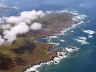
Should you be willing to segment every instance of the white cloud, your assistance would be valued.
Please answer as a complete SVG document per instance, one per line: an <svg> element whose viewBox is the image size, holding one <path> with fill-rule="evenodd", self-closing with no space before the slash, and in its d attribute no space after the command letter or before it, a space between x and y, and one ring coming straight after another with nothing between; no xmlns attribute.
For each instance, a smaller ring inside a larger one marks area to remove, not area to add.
<svg viewBox="0 0 96 72"><path fill-rule="evenodd" d="M0 8L4 8L8 7L8 6L2 3L0 3Z"/></svg>
<svg viewBox="0 0 96 72"><path fill-rule="evenodd" d="M88 2L83 2L78 5L82 8L83 8L87 9L95 7L96 5L94 1L86 1Z"/></svg>
<svg viewBox="0 0 96 72"><path fill-rule="evenodd" d="M1 25L0 29L1 28L5 30L6 29L10 29L11 27L11 25L9 24L5 24L7 25Z"/></svg>
<svg viewBox="0 0 96 72"><path fill-rule="evenodd" d="M16 39L16 35L25 33L29 31L30 29L35 30L40 30L42 28L42 24L38 23L33 23L30 28L26 23L31 24L32 20L36 19L37 18L45 15L46 14L42 11L39 11L34 10L30 11L27 11L21 12L20 16L16 16L4 17L6 25L5 23L2 27L2 29L4 29L3 35L4 33L4 38L7 39L8 42L12 42ZM12 24L13 24L15 25L13 26L8 26ZM0 21L2 21L1 18ZM9 27L10 30L8 30Z"/></svg>
<svg viewBox="0 0 96 72"><path fill-rule="evenodd" d="M7 17L5 18L7 23L16 24L21 23L19 22L31 23L31 21L37 18L45 15L46 14L42 11L39 11L34 10L30 11L27 11L21 12L20 16L13 16Z"/></svg>
<svg viewBox="0 0 96 72"><path fill-rule="evenodd" d="M29 28L27 24L23 23L19 23L19 24L14 27L13 27L11 31L12 31L17 34L20 34L25 33L29 31Z"/></svg>
<svg viewBox="0 0 96 72"><path fill-rule="evenodd" d="M7 42L12 43L15 39L16 41L16 34L15 33L11 33L11 31L8 31L8 30L4 32L5 36L4 34L4 39L7 39L6 43Z"/></svg>
<svg viewBox="0 0 96 72"><path fill-rule="evenodd" d="M5 40L6 38L8 42L14 42L12 41L16 40L16 36L19 34L22 34L28 32L30 30L41 30L42 28L42 24L41 24L37 22L32 23L34 22L32 22L33 20L46 15L47 14L54 13L54 11L46 11L46 12L39 10L40 11L33 10L31 11L24 11L20 13L20 16L13 16L7 17L3 17L4 21L5 21L3 26L2 26L4 37ZM76 11L75 14L76 19L82 20L83 19L87 16L83 15L76 14ZM62 11L56 11L56 13L58 13L67 12L64 10ZM70 13L74 14L75 13L67 10L68 13ZM70 28L67 29L62 32L65 32L69 30ZM2 44L3 42L3 40L1 39ZM1 23L2 21L2 19L0 19ZM75 24L72 28L76 26ZM30 24L30 27L27 25ZM14 26L12 25L10 24L14 24ZM64 41L62 40L61 40L62 42Z"/></svg>
<svg viewBox="0 0 96 72"><path fill-rule="evenodd" d="M23 19L19 16L9 16L11 17L7 17L6 20L7 23L16 24L17 24L23 21Z"/></svg>
<svg viewBox="0 0 96 72"><path fill-rule="evenodd" d="M33 11L27 11L21 12L20 16L21 14L21 17L28 19L32 19L32 20L37 18L36 12L37 13L34 9Z"/></svg>
<svg viewBox="0 0 96 72"><path fill-rule="evenodd" d="M44 16L46 14L42 11L39 11L33 10L31 11L27 11L21 12L20 16L21 14L21 17L28 19L34 20L35 19L39 16Z"/></svg>
<svg viewBox="0 0 96 72"><path fill-rule="evenodd" d="M0 45L2 45L3 44L5 40L1 37L1 34L0 37Z"/></svg>
<svg viewBox="0 0 96 72"><path fill-rule="evenodd" d="M4 38L8 40L8 42L12 42L13 41L16 39L16 35L25 33L29 31L29 29L28 25L24 23L21 23L13 27L9 30L4 31Z"/></svg>
<svg viewBox="0 0 96 72"><path fill-rule="evenodd" d="M42 24L36 22L32 24L30 28L33 30L38 30L42 29Z"/></svg>
<svg viewBox="0 0 96 72"><path fill-rule="evenodd" d="M9 5L2 2L0 4L0 8L4 8L8 9L6 8L11 9L18 9L18 7L14 6L9 6Z"/></svg>

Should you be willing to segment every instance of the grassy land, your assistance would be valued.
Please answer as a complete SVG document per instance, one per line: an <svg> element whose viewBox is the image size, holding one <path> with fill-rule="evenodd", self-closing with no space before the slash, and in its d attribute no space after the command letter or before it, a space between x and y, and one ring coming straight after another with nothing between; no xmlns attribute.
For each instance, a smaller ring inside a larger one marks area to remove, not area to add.
<svg viewBox="0 0 96 72"><path fill-rule="evenodd" d="M56 53L49 52L48 49L49 48L53 48L53 45L49 45L44 43L33 43L31 39L29 38L18 38L13 44L9 44L0 46L0 63L1 61L0 66L0 72L23 72L24 69L28 66L36 64L41 62L42 61L46 61L50 59L50 57L55 56L56 56Z"/></svg>
<svg viewBox="0 0 96 72"><path fill-rule="evenodd" d="M43 61L46 61L55 56L56 56L56 53L48 51L49 48L55 48L53 47L55 46L44 43L37 43L33 41L35 40L39 40L37 39L43 38L50 35L54 35L55 33L59 33L62 29L70 27L73 23L74 25L74 21L72 19L73 15L68 13L54 14L53 13L48 15L47 15L41 18L39 18L31 22L38 22L42 24L43 25L41 30L37 31L30 30L28 33L20 35L18 35L16 41L15 40L12 44L8 44L0 46L0 72L23 72L25 68L31 65L37 64ZM0 34L2 34L2 28L0 31Z"/></svg>

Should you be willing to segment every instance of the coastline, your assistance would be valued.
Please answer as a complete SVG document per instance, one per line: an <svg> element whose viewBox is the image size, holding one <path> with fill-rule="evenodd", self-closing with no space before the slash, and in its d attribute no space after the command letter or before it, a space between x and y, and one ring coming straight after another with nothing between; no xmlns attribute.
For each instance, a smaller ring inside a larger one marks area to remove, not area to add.
<svg viewBox="0 0 96 72"><path fill-rule="evenodd" d="M38 69L38 68L43 67L41 66L47 64L48 65L52 64L56 64L60 63L61 60L68 57L69 54L79 50L79 48L76 48L72 50L73 49L69 49L65 48L62 52L57 52L57 56L53 58L54 59L47 62L42 63L34 65L30 67L26 68L24 72L29 72L34 71L35 72L39 72ZM80 22L76 24L73 24L72 26L61 31L60 32L60 33L55 34L52 36L46 37L49 38L55 38L57 34L58 35L62 35L63 34L64 36L64 33L72 29L73 29L79 25L84 23L84 21L83 20L87 17L84 15L78 15L78 13L71 12L73 13L71 14L77 15L79 16L75 18L78 20L79 18ZM56 44L48 42L50 43L48 44L56 45ZM67 51L68 54L66 54ZM61 10L61 12L62 12L62 11Z"/></svg>
<svg viewBox="0 0 96 72"><path fill-rule="evenodd" d="M4 67L8 67L8 72L22 72L23 69L24 71L25 72L31 72L26 70L36 71L38 72L38 68L45 64L49 65L52 64L58 64L61 60L62 59L68 57L67 54L72 53L74 48L73 49L69 49L67 48L63 51L59 51L53 52L55 51L49 51L49 48L55 48L56 44L57 46L58 44L50 42L45 43L39 42L35 42L36 40L44 38L48 38L48 39L52 38L56 38L57 35L63 34L71 29L72 29L85 22L82 21L87 17L84 15L80 15L79 13L75 13L74 11L63 10L59 11L51 11L48 13L47 13L48 15L42 11L41 11L31 10L33 11L28 11L22 12L20 16L15 16L7 17L6 16L2 22L3 28L2 26L1 29L1 34L0 43L3 44L7 45L3 47L3 45L0 48L1 48L0 50L1 54L3 54L9 58L10 60L11 58L13 63L11 63L3 66ZM1 67L1 71L6 72L2 68L2 64ZM4 25L3 23L5 20L6 18L6 22ZM7 60L5 56L5 62L4 60L5 64ZM14 66L10 67L11 65L9 64L14 64ZM9 25L9 27L5 27L3 26ZM4 30L2 34L2 29ZM0 61L3 63L3 60ZM9 43L9 45L7 44L5 43ZM6 55L8 54L9 56ZM31 66L31 70L30 68ZM3 34L5 35L2 35ZM53 47L50 47L51 46ZM5 50L7 51L4 51Z"/></svg>

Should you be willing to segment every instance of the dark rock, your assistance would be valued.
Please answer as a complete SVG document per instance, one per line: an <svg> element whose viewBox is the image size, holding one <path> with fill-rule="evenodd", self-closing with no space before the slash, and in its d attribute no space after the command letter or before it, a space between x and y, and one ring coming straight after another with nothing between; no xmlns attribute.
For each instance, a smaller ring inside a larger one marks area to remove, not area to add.
<svg viewBox="0 0 96 72"><path fill-rule="evenodd" d="M24 54L26 52L31 53L34 48L36 48L35 44L29 41L27 41L24 45L19 47L19 48L12 49L13 52L17 54Z"/></svg>
<svg viewBox="0 0 96 72"><path fill-rule="evenodd" d="M0 55L0 70L5 70L12 69L15 65L15 64L11 58L5 55L1 54Z"/></svg>

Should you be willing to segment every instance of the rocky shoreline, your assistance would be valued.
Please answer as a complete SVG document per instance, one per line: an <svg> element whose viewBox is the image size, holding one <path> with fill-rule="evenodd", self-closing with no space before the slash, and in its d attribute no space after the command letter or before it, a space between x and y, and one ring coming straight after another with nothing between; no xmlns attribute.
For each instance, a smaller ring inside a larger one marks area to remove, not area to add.
<svg viewBox="0 0 96 72"><path fill-rule="evenodd" d="M72 53L76 52L80 49L79 48L72 46L74 47L63 48L65 49L61 51L57 50L59 51L54 51L57 53L57 57L56 55L52 60L44 62L40 62L42 63L36 65L32 65L28 68L25 68L27 69L23 72L31 72L31 71L35 72L39 72L38 69L38 68L42 67L42 66L47 64L48 65L53 64L57 64L63 59L67 57ZM67 28L64 29L63 27L64 30L59 31L55 34L51 35L50 34L48 38L57 37L55 36L61 33L62 34L63 32L63 34L71 29L72 29L81 24L84 23L83 19L87 17L85 15L84 18L82 14L80 18L80 16L77 17L77 21L78 21L78 18L80 22L78 22L77 23L72 25L71 27ZM48 44L56 45L56 44L48 42L50 43ZM76 15L78 14L76 13L72 13ZM82 17L82 18L81 19L81 17ZM61 27L61 29L62 29L62 28Z"/></svg>
<svg viewBox="0 0 96 72"><path fill-rule="evenodd" d="M65 51L63 52L57 52L49 51L49 48L55 48L55 46L54 44L42 43L34 42L34 40L39 40L37 39L45 38L49 36L49 37L63 32L63 33L73 28L77 25L81 24L83 22L82 20L87 16L83 15L80 15L71 11L60 11L47 13L47 14L41 11L37 11L36 14L34 10L33 12L26 12L21 14L19 21L18 21L18 17L4 18L7 19L6 22L7 24L12 26L10 29L10 27L4 28L2 24L1 30L1 34L3 30L5 35L1 36L0 42L2 42L0 48L0 57L1 61L0 66L0 71L5 72L22 72L27 67L32 66L31 69L33 69L33 71L35 67L35 70L43 64L50 64L54 60L57 64L59 59L59 61L65 57ZM25 72L31 72L26 70L30 70L30 68L26 69ZM20 20L21 18L23 14L23 17L25 17L21 19L24 19L25 20ZM34 20L31 16L34 16L35 18ZM16 23L20 21L20 23L18 23L20 24ZM8 60L10 64L7 63ZM34 65L36 64L41 64L39 65ZM33 15L34 13L35 15L35 16ZM24 22L22 23L21 23L22 21ZM5 27L6 25L6 24L4 25ZM11 20L13 19L14 21ZM9 38L11 37L12 39ZM59 55L57 54L60 53ZM6 31L7 29L7 33ZM15 36L17 37L14 37ZM9 43L10 42L12 43Z"/></svg>

